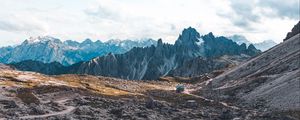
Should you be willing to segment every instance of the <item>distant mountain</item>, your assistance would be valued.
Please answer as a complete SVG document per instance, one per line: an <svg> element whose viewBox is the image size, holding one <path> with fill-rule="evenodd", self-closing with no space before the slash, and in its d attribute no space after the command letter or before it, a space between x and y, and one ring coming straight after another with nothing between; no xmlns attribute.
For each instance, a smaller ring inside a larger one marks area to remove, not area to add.
<svg viewBox="0 0 300 120"><path fill-rule="evenodd" d="M13 47L9 46L8 47L4 47L0 48L0 60L1 62L1 58L2 58L8 54L13 50Z"/></svg>
<svg viewBox="0 0 300 120"><path fill-rule="evenodd" d="M252 44L257 48L262 51L265 51L278 44L276 43L275 42L271 40L267 40L257 43L253 43L248 40L247 39L245 36L239 35L235 35L227 37L232 40L238 44L240 45L244 43L248 46L251 44Z"/></svg>
<svg viewBox="0 0 300 120"><path fill-rule="evenodd" d="M254 56L260 53L252 44L247 49L246 45L239 45L231 40L225 37L215 37L212 33L202 36L193 28L189 27L189 28L183 30L182 34L178 38L174 45L168 44L163 43L161 39L157 41L157 46L153 45L149 47L135 47L129 51L123 54L116 54L110 53L104 56L101 56L85 62L81 62L68 67L65 72L66 73L86 74L106 76L115 77L126 79L141 80L154 80L162 76L166 76L178 68L188 68L184 65L189 65L188 62L194 62L193 59L197 59L205 63L211 63L211 60L218 58L225 55L241 55ZM30 68L20 66L18 64L14 64L15 67L21 70L29 70L33 71L42 72L42 71ZM213 63L211 64L203 64L202 68L206 68L218 63ZM210 68L200 73L210 72L215 69L218 69L219 67L214 68ZM178 74L177 75L176 72L171 74L175 76L183 74ZM191 75L196 75L194 74L188 74Z"/></svg>
<svg viewBox="0 0 300 120"><path fill-rule="evenodd" d="M263 51L265 51L275 46L276 45L278 44L271 40L264 40L266 41L261 41L263 42L253 44L255 47Z"/></svg>
<svg viewBox="0 0 300 120"><path fill-rule="evenodd" d="M9 65L13 68L20 69L26 69L26 71L39 71L39 73L41 73L49 75L56 75L65 73L66 70L67 72L67 67L63 66L63 65L57 62L48 63L44 63L39 61L25 60L27 61L23 61L18 63L13 63Z"/></svg>
<svg viewBox="0 0 300 120"><path fill-rule="evenodd" d="M88 39L80 43L75 41L69 40L63 42L59 39L48 36L43 37L31 38L26 40L20 45L13 47L8 47L0 48L0 62L5 63L15 63L28 60L39 61L45 63L58 62L64 65L70 65L82 61L87 61L95 57L101 56L110 53L120 54L128 51L134 47L145 47L155 45L157 42L151 39L146 39L138 41L129 40L119 41L111 40L107 42L103 42L99 41L93 42L92 40Z"/></svg>
<svg viewBox="0 0 300 120"><path fill-rule="evenodd" d="M244 43L248 46L248 45L253 44L248 40L247 39L245 36L239 35L234 35L232 36L227 37L232 40L238 44L240 45Z"/></svg>

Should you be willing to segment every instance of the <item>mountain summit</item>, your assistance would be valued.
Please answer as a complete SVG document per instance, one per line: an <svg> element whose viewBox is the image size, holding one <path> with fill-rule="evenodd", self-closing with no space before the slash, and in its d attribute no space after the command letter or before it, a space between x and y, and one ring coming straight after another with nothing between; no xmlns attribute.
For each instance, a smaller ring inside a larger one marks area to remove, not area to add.
<svg viewBox="0 0 300 120"><path fill-rule="evenodd" d="M201 41L198 39L201 39L200 35L197 31L197 30L191 27L184 29L181 35L180 34L176 42L175 43L176 46L184 46L188 47L197 48L198 46L197 42L198 43Z"/></svg>
<svg viewBox="0 0 300 120"><path fill-rule="evenodd" d="M261 42L255 43L253 43L248 40L247 39L245 36L239 35L234 35L232 36L227 37L232 40L238 44L240 45L244 43L247 45L245 46L250 46L248 45L252 44L257 48L262 51L265 51L271 48L276 45L278 44L276 43L272 40L265 40Z"/></svg>

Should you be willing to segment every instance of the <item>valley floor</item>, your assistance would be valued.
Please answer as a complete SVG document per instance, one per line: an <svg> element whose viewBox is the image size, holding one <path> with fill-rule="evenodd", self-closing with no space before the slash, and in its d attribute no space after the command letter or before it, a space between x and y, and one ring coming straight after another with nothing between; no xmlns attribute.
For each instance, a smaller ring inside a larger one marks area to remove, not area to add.
<svg viewBox="0 0 300 120"><path fill-rule="evenodd" d="M88 119L150 119L155 120L176 119L180 120L195 119L233 119L237 120L254 119L297 119L290 116L259 111L230 103L213 99L209 99L193 93L199 90L202 86L209 85L211 79L185 80L180 81L167 79L160 81L129 81L112 78L83 75L73 75L47 76L30 72L23 72L12 70L1 70L0 75L0 119ZM175 86L180 83L185 84L186 90L182 93L175 93Z"/></svg>

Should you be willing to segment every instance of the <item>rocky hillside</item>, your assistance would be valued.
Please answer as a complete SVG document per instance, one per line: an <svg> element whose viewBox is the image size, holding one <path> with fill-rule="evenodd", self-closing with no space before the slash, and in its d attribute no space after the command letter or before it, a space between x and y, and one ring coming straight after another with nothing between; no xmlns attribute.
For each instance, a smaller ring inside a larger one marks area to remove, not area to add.
<svg viewBox="0 0 300 120"><path fill-rule="evenodd" d="M300 119L299 113L300 109L299 104L300 98L297 96L300 96L300 53L300 34L297 34L289 39L254 58L245 63L238 66L233 69L226 72L217 77L206 82L206 84L202 85L201 88L205 88L198 91L197 94L201 94L216 100L234 101L241 106L246 106L254 108L261 112L263 112L266 114L272 114L283 113L288 115L290 119Z"/></svg>
<svg viewBox="0 0 300 120"><path fill-rule="evenodd" d="M221 70L234 67L248 60L249 60L250 56L246 55L242 54L244 55L230 55L232 56L227 55L214 59L206 59L202 57L199 57L192 59L189 61L184 62L183 65L169 72L167 76L180 77L197 77L207 73L211 73L213 71L217 70Z"/></svg>
<svg viewBox="0 0 300 120"><path fill-rule="evenodd" d="M101 56L110 53L120 54L128 51L134 47L144 47L154 45L156 44L156 41L149 39L133 41L134 40L123 40L125 41L117 40L110 40L106 42L96 41L94 42L88 39L80 43L75 41L69 40L63 42L59 39L48 36L43 37L31 38L26 40L20 45L13 47L8 47L0 48L0 62L5 63L15 63L24 61L29 60L41 62L45 63L58 62L66 66L82 61L87 61L95 57Z"/></svg>

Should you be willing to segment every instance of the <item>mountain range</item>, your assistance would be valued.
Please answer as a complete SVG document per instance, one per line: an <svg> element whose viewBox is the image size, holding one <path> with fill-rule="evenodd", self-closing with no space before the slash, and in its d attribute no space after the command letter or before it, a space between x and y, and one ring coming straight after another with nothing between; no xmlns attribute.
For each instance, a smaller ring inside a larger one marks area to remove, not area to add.
<svg viewBox="0 0 300 120"><path fill-rule="evenodd" d="M46 75L34 72L20 71L0 63L0 119L27 119L31 120L40 119L65 119L69 120L78 119L160 119L167 120L172 119L187 120L191 119L212 120L299 120L300 82L300 31L292 30L284 41L264 52L253 55L253 47L249 46L246 50L240 48L244 48L246 44L239 45L235 44L231 44L232 41L219 37L215 37L211 34L201 36L192 28L187 28L179 37L175 45L165 44L159 39L158 45L144 48L135 48L123 54L109 54L105 56L99 57L87 62L77 63L79 66L99 71L103 68L108 70L112 73L121 66L129 66L134 64L133 69L137 67L145 65L145 63L137 63L131 61L145 60L149 61L148 65L154 65L146 67L145 71L152 70L153 73L163 65L171 62L164 62L165 59L172 58L177 63L184 61L181 65L171 71L174 75L179 73L186 77L170 76L162 77L153 81L147 81L127 80L110 77L76 74L52 75ZM51 64L55 67L54 63L47 63L34 61L30 61L32 65L37 64L34 68L41 67L49 68L49 64ZM238 65L232 66L227 66L223 69L212 67L207 66L218 66L223 62L235 63ZM178 91L178 85L184 88L183 92ZM67 71L66 67L57 62L55 64L57 64ZM124 65L116 64L126 61L129 65ZM221 45L214 43L214 41L221 41ZM193 76L189 77L189 74L197 74L200 76ZM231 49L235 49L238 51L231 53ZM92 74L88 71L85 71L86 74ZM203 74L203 71L212 71ZM211 47L214 44L219 47ZM245 57L248 61L242 61ZM112 64L104 63L105 62L112 62ZM140 55L146 52L145 56ZM188 56L190 59L183 58ZM171 57L176 54L175 58Z"/></svg>
<svg viewBox="0 0 300 120"><path fill-rule="evenodd" d="M265 51L278 44L272 40L265 40L261 42L255 43L250 42L245 36L239 35L235 35L227 37L232 40L238 44L240 45L244 43L247 45L253 44L256 48L262 51Z"/></svg>
<svg viewBox="0 0 300 120"><path fill-rule="evenodd" d="M15 63L24 61L28 60L39 61L45 63L58 62L66 66L82 61L87 61L95 57L101 56L110 53L120 54L128 51L134 47L144 47L154 45L156 45L156 41L151 39L135 40L110 40L106 42L101 42L100 40L93 42L92 40L88 39L80 43L72 40L67 40L63 42L56 38L49 36L42 37L30 38L26 40L21 44L14 47L6 47L0 48L0 62L5 63Z"/></svg>
<svg viewBox="0 0 300 120"><path fill-rule="evenodd" d="M121 78L123 79L140 80L154 80L162 76L170 75L175 76L193 76L209 72L226 67L230 63L225 61L213 62L220 57L227 55L231 56L236 55L241 56L241 55L250 57L255 56L261 52L252 45L247 46L244 44L240 45L227 38L222 36L216 37L211 33L202 36L193 28L190 27L183 30L182 34L179 36L174 45L163 43L161 39L158 40L156 46L152 45L148 47L135 47L123 54L118 54L110 53L106 55L97 57L85 62L81 62L65 67L56 63L42 64L41 62L29 61L23 61L18 63L10 64L14 67L21 70L34 71L46 74L82 74L97 75ZM177 69L189 69L189 62L193 62L196 61L201 61L203 66L193 70L197 71L203 68L208 68L200 72L193 72L176 74Z"/></svg>

